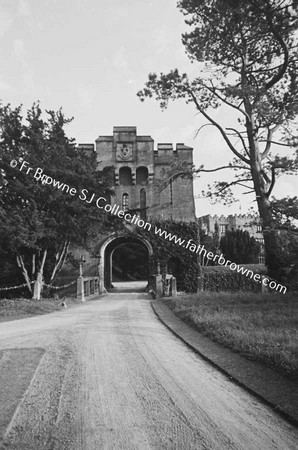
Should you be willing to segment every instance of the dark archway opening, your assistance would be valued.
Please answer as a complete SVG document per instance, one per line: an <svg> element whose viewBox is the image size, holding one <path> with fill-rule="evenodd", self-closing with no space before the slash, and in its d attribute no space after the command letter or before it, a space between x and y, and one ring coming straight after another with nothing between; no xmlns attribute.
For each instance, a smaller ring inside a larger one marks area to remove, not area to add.
<svg viewBox="0 0 298 450"><path fill-rule="evenodd" d="M120 185L127 186L131 186L132 184L132 175L131 170L129 167L123 166L125 167L121 167L119 171L119 177Z"/></svg>
<svg viewBox="0 0 298 450"><path fill-rule="evenodd" d="M105 286L108 291L112 292L116 289L117 291L121 290L125 291L146 290L149 274L149 252L146 244L139 239L132 237L120 237L113 240L107 247L105 251Z"/></svg>
<svg viewBox="0 0 298 450"><path fill-rule="evenodd" d="M148 179L148 168L146 167L138 167L136 170L136 184L139 185L141 184L142 185L146 184Z"/></svg>
<svg viewBox="0 0 298 450"><path fill-rule="evenodd" d="M138 243L130 243L128 244L124 243L115 248L112 255L112 282L123 281L143 281L148 279L148 250Z"/></svg>

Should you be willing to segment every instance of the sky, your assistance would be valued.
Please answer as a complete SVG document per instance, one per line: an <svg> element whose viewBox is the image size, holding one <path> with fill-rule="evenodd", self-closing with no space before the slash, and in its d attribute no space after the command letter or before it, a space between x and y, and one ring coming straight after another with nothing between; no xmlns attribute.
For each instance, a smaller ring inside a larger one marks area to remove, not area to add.
<svg viewBox="0 0 298 450"><path fill-rule="evenodd" d="M161 111L155 99L141 103L135 93L143 88L149 72L165 72L175 68L194 77L200 68L189 61L181 41L181 34L187 30L183 15L177 8L174 0L0 0L0 98L3 104L10 103L14 106L24 104L24 112L36 101L40 101L42 109L58 110L61 106L67 117L75 117L67 129L68 135L75 138L78 143L93 143L99 135L111 135L113 126L136 126L139 135L151 135L155 142L182 142L194 148L194 162L196 166L203 164L207 168L214 168L231 160L231 154L214 127L204 127L196 137L196 131L205 123L193 106L182 101L171 103L166 111ZM238 190L238 201L229 207L218 203L214 206L206 199L201 199L201 192L213 179L231 179L227 171L223 176L217 172L216 176L207 174L194 182L197 216L208 214L226 214L245 213L256 206L254 195L244 195ZM297 179L286 177L279 181L274 193L276 197L297 195ZM211 113L227 127L233 119L224 108Z"/></svg>

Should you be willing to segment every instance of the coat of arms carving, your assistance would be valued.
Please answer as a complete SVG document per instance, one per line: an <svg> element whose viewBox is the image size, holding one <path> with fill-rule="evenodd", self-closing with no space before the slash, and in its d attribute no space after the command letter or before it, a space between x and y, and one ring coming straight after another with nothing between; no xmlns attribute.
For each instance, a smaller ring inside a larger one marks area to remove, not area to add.
<svg viewBox="0 0 298 450"><path fill-rule="evenodd" d="M121 161L128 161L132 160L133 154L132 152L133 148L133 144L131 143L117 143L116 146L116 160Z"/></svg>

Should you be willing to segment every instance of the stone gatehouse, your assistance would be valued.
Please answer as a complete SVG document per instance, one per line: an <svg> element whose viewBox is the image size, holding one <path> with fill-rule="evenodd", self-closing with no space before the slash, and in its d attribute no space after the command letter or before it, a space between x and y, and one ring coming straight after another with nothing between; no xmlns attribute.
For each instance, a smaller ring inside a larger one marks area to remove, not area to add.
<svg viewBox="0 0 298 450"><path fill-rule="evenodd" d="M96 152L97 170L111 169L114 178L112 188L115 193L110 200L112 205L119 205L123 211L135 210L141 219L148 221L153 219L189 222L195 221L195 210L192 179L185 177L169 177L169 169L180 165L184 170L193 166L193 149L181 143L177 143L175 147L170 143L159 143L155 146L153 138L148 135L138 135L136 126L117 126L113 128L113 134L106 136L100 135L94 143L79 144L79 149L85 153ZM96 247L96 255L85 253L86 267L96 265L99 275L100 290L103 291L111 286L114 273L116 278L121 276L121 259L127 267L137 252L140 260L152 256L152 249L149 241L138 236L131 227L121 236L112 233L103 237ZM81 249L71 248L77 258L82 253ZM129 252L130 248L134 249L130 257L126 256ZM136 270L135 277L139 276ZM137 244L140 248L138 252Z"/></svg>

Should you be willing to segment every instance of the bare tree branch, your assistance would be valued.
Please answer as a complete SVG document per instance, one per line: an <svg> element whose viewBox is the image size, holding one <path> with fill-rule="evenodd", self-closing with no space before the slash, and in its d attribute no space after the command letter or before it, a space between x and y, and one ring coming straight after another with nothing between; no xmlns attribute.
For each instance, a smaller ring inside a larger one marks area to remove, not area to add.
<svg viewBox="0 0 298 450"><path fill-rule="evenodd" d="M227 105L237 110L245 116L247 120L251 120L249 116L246 112L246 111L230 102L219 94L218 93L218 89L216 89L211 80L212 87L213 88L211 88L203 83L202 82L203 87L204 87L211 92L220 100Z"/></svg>
<svg viewBox="0 0 298 450"><path fill-rule="evenodd" d="M60 256L58 253L58 258L56 258L56 263L53 269L49 284L53 281L57 272L62 266L67 254L69 243L69 241L65 241L63 245L63 247L60 253Z"/></svg>
<svg viewBox="0 0 298 450"><path fill-rule="evenodd" d="M249 167L245 167L236 165L229 165L225 166L222 166L217 168L211 169L206 169L200 168L193 171L193 173L206 172L206 173L210 172L214 172L225 169L229 169L233 168L237 169L250 170Z"/></svg>
<svg viewBox="0 0 298 450"><path fill-rule="evenodd" d="M212 124L219 130L227 144L233 153L242 161L247 164L249 164L249 160L239 153L235 148L229 139L223 128L213 119L207 114L205 110L201 108L192 90L188 88L188 91L194 102L197 108L208 121Z"/></svg>
<svg viewBox="0 0 298 450"><path fill-rule="evenodd" d="M272 165L271 172L272 175L271 180L271 184L268 191L267 190L266 197L269 198L269 196L270 196L275 184L276 178L275 173L275 169Z"/></svg>
<svg viewBox="0 0 298 450"><path fill-rule="evenodd" d="M16 255L17 264L21 269L27 286L30 292L31 294L32 292L32 290L29 276L22 257L21 255Z"/></svg>
<svg viewBox="0 0 298 450"><path fill-rule="evenodd" d="M265 150L261 154L261 159L263 159L267 156L270 151L272 142L272 138L274 133L279 127L279 125L276 125L276 126L272 128L268 128L267 133L267 139L265 140L266 144Z"/></svg>
<svg viewBox="0 0 298 450"><path fill-rule="evenodd" d="M228 183L212 195L217 195L224 191L230 187L238 184L241 184L242 180L244 182L245 181L249 181L246 179L243 179L239 180L238 180ZM248 186L247 188L249 188Z"/></svg>
<svg viewBox="0 0 298 450"><path fill-rule="evenodd" d="M228 130L234 131L237 136L238 136L242 143L243 147L245 151L249 158L250 155L245 142L245 141L243 137L238 130L237 130L233 128L225 128Z"/></svg>

